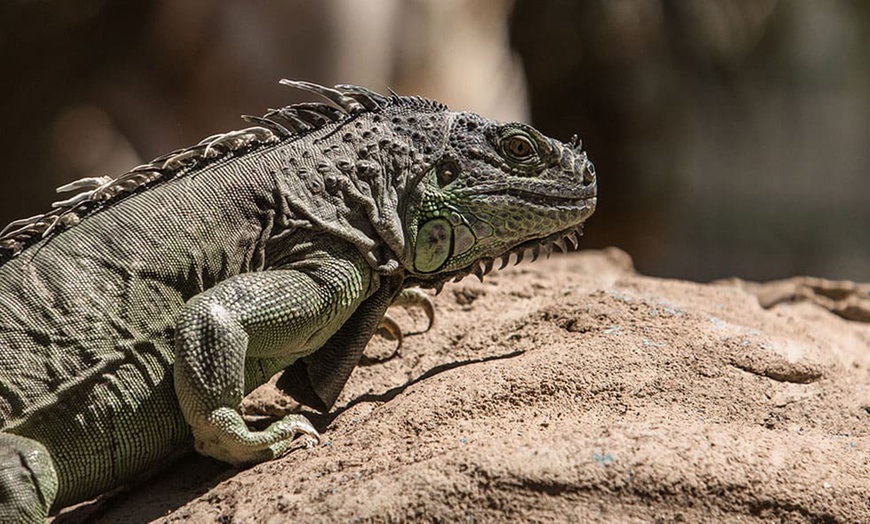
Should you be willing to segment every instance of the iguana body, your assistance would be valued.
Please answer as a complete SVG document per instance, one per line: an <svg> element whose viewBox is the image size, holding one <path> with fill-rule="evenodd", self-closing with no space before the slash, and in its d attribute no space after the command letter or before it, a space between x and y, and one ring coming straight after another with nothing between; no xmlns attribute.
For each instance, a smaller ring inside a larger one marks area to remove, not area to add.
<svg viewBox="0 0 870 524"><path fill-rule="evenodd" d="M292 414L260 432L250 431L236 409L245 394L286 368L278 384L315 408L329 410L391 302L410 286L439 287L449 279L491 269L494 258L570 238L595 208L595 173L578 144L564 145L520 124L499 124L470 113L453 113L441 104L414 97L384 96L351 85L329 89L305 83L286 82L325 96L333 105L302 104L270 112L247 129L213 137L115 178L84 179L65 188L83 191L45 215L13 223L0 237L0 368L0 521L41 521L49 510L92 497L141 475L193 440L198 451L240 466L270 459L283 452L296 432L318 435L304 418Z"/></svg>

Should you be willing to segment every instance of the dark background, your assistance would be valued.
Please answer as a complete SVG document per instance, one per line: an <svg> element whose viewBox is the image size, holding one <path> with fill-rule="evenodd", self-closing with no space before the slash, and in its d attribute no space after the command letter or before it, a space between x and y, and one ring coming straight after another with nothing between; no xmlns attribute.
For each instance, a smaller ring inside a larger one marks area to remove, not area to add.
<svg viewBox="0 0 870 524"><path fill-rule="evenodd" d="M303 95L276 84L282 76L328 84L351 83L440 99L455 109L469 109L497 119L530 121L550 136L566 139L576 132L583 138L600 176L600 208L588 224L584 247L618 245L631 253L642 273L705 280L734 275L761 280L800 274L870 281L870 142L870 2L850 0L261 0L248 2L209 0L8 0L0 5L0 54L5 69L0 80L0 151L4 163L0 197L0 223L45 211L54 199L53 188L79 177L114 174L215 133L245 127L238 114L262 114L266 109L299 101Z"/></svg>

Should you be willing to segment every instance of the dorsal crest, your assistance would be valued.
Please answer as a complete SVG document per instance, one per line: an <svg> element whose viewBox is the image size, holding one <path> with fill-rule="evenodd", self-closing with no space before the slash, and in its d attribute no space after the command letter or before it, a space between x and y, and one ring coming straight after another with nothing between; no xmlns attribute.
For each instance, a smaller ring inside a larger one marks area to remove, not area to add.
<svg viewBox="0 0 870 524"><path fill-rule="evenodd" d="M117 176L87 177L57 188L58 193L76 192L72 197L52 204L52 209L45 213L13 221L0 231L0 262L13 258L23 250L39 241L67 228L72 227L87 217L130 195L183 176L231 156L243 154L287 140L297 139L326 126L347 121L362 113L379 112L390 106L403 106L413 110L431 112L446 111L448 107L438 102L414 96L400 96L391 91L389 96L382 95L360 86L341 84L331 88L312 83L283 79L281 84L314 93L326 99L328 103L305 102L270 110L263 116L242 116L251 127L207 137L194 146L174 151Z"/></svg>

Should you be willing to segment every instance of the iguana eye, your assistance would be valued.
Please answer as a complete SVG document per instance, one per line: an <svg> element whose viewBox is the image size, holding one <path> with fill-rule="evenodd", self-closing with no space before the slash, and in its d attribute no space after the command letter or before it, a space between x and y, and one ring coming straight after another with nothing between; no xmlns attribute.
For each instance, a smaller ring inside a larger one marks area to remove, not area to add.
<svg viewBox="0 0 870 524"><path fill-rule="evenodd" d="M442 188L453 182L457 177L459 173L459 167L453 160L448 160L440 163L436 169L436 173L439 186Z"/></svg>
<svg viewBox="0 0 870 524"><path fill-rule="evenodd" d="M531 141L526 137L522 135L514 135L507 138L504 145L505 149L509 156L516 160L522 161L528 159L536 154L535 148Z"/></svg>

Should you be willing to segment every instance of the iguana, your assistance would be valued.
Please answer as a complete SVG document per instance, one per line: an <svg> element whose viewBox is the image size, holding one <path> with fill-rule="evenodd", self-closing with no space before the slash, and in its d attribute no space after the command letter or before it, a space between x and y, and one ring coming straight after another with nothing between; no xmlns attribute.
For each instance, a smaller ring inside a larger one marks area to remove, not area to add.
<svg viewBox="0 0 870 524"><path fill-rule="evenodd" d="M576 137L563 144L522 123L502 124L419 97L380 94L351 84L329 88L306 82L283 80L285 84L321 95L327 103L300 103L246 119L252 127L213 136L116 177L85 178L58 189L78 192L45 214L11 223L0 237L0 521L41 522L51 510L93 497L149 471L192 441L199 452L239 466L279 457L296 434L319 435L303 415L291 414L260 431L251 431L237 409L243 396L282 370L277 385L316 409L329 410L391 303L420 302L419 287L439 289L447 281L490 271L495 260L507 261L576 241L579 229L596 207L596 173Z"/></svg>

